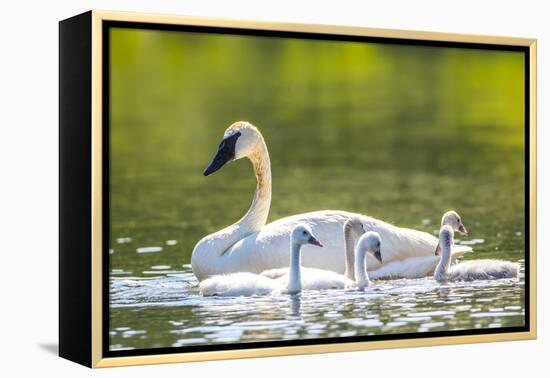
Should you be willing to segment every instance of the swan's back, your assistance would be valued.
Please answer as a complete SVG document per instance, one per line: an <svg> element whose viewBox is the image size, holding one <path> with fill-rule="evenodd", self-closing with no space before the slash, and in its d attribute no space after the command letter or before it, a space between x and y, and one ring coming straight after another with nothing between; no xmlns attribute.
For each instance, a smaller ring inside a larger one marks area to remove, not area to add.
<svg viewBox="0 0 550 378"><path fill-rule="evenodd" d="M263 271L260 275L267 278L274 279L278 279L284 276L288 275L289 269L290 268L274 268L276 269L271 269ZM308 268L302 268L303 273L306 269L310 269Z"/></svg>
<svg viewBox="0 0 550 378"><path fill-rule="evenodd" d="M306 268L302 267L301 271L302 289L305 290L319 290L342 289L353 284L353 281L342 275L332 271L313 268ZM261 273L262 277L273 279L280 281L282 286L285 286L289 278L288 274L290 270L287 268L282 268L278 269L271 269Z"/></svg>
<svg viewBox="0 0 550 378"><path fill-rule="evenodd" d="M494 279L517 278L519 274L519 265L516 263L500 260L495 260L483 259L481 260L475 260L467 261L451 266L448 272L448 279L455 281L491 280Z"/></svg>
<svg viewBox="0 0 550 378"><path fill-rule="evenodd" d="M379 268L373 271L369 271L369 278L373 280L387 280L405 278L420 278L430 276L433 274L436 267L441 257L433 255L434 256L422 256L414 257L401 261L393 261L383 265ZM451 256L451 264L457 263L458 258L471 250L458 249L454 250Z"/></svg>
<svg viewBox="0 0 550 378"><path fill-rule="evenodd" d="M244 272L260 273L268 269L289 267L289 257L288 248L292 229L300 223L308 224L324 245L322 253L317 250L315 246L304 245L301 252L302 258L302 266L332 271L344 274L344 236L342 230L343 224L352 217L358 217L365 226L367 231L375 231L379 233L382 239L382 245L381 252L384 257L384 265L393 261L401 261L412 257L425 256L433 256L438 240L432 235L425 232L404 228L400 228L368 216L344 211L332 210L316 211L283 218L266 225L260 231L247 236L240 240L227 250L218 258L209 260L196 274L201 273L199 279L219 273ZM383 266L369 253L366 258L369 272L375 270ZM452 251L463 253L471 251L471 247L463 246L454 246Z"/></svg>
<svg viewBox="0 0 550 378"><path fill-rule="evenodd" d="M272 279L256 274L245 272L238 273L226 274L213 276L201 282L199 286L201 294L205 296L243 296L266 295L281 291L281 284Z"/></svg>
<svg viewBox="0 0 550 378"><path fill-rule="evenodd" d="M313 268L307 268L302 273L302 286L304 290L319 290L342 289L346 288L348 286L353 285L353 281L342 275L332 271L324 270Z"/></svg>
<svg viewBox="0 0 550 378"><path fill-rule="evenodd" d="M439 256L420 256L402 261L394 261L384 265L378 269L369 273L369 278L374 280L408 278L417 278L432 275L439 261Z"/></svg>

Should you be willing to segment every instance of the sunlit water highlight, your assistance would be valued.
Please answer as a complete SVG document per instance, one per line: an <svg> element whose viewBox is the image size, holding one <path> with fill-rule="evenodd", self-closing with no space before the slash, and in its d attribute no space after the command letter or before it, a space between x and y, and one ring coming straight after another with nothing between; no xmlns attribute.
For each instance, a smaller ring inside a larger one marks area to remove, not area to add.
<svg viewBox="0 0 550 378"><path fill-rule="evenodd" d="M245 342L373 335L520 326L524 323L523 272L519 280L505 280L439 284L431 278L379 281L364 292L339 290L323 291L305 291L299 296L278 295L274 296L225 298L219 297L202 297L198 291L198 283L188 264L178 270L155 266L141 273L148 276L132 276L130 272L112 272L110 289L111 311L111 350L193 345L239 343ZM139 322L144 319L154 318L155 322Z"/></svg>

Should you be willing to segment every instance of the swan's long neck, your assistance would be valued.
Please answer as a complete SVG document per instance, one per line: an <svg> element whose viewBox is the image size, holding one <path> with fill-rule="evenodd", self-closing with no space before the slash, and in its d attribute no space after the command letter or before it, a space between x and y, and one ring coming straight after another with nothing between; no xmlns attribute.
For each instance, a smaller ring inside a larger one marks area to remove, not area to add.
<svg viewBox="0 0 550 378"><path fill-rule="evenodd" d="M355 282L355 270L354 272L355 262L354 247L353 228L352 223L348 221L344 225L344 231L345 253L345 276L351 280Z"/></svg>
<svg viewBox="0 0 550 378"><path fill-rule="evenodd" d="M260 140L251 153L247 156L252 163L254 172L257 180L257 186L251 206L243 217L235 223L223 229L205 237L196 245L192 255L192 264L194 272L198 279L201 280L213 274L217 274L223 271L220 267L221 262L216 263L217 259L223 256L225 252L229 249L236 243L247 236L260 230L266 223L268 217L271 200L271 171L269 154L264 139L260 136ZM242 262L234 262L241 264Z"/></svg>
<svg viewBox="0 0 550 378"><path fill-rule="evenodd" d="M237 222L215 233L208 236L203 239L208 242L210 251L214 251L219 257L237 242L247 236L260 230L266 223L269 211L271 200L271 172L269 155L263 137L257 146L248 157L252 163L254 172L257 180L257 187L250 207L244 216Z"/></svg>
<svg viewBox="0 0 550 378"><path fill-rule="evenodd" d="M367 272L366 259L366 255L367 249L362 246L359 242L355 251L355 276L356 280L355 280L357 284L360 288L365 287L370 285L370 281Z"/></svg>
<svg viewBox="0 0 550 378"><path fill-rule="evenodd" d="M262 137L257 146L248 157L252 163L257 182L256 191L251 206L245 215L236 223L242 234L237 236L236 241L249 234L259 231L266 223L268 216L270 207L272 191L271 170L269 154L264 140Z"/></svg>
<svg viewBox="0 0 550 378"><path fill-rule="evenodd" d="M434 276L436 280L440 280L444 279L448 272L450 266L451 256L451 244L447 245L441 245L441 257L439 262L434 272Z"/></svg>
<svg viewBox="0 0 550 378"><path fill-rule="evenodd" d="M298 293L302 290L301 275L301 255L300 253L301 245L297 243L291 241L291 251L290 258L289 275L288 286L287 290L289 294L294 294Z"/></svg>

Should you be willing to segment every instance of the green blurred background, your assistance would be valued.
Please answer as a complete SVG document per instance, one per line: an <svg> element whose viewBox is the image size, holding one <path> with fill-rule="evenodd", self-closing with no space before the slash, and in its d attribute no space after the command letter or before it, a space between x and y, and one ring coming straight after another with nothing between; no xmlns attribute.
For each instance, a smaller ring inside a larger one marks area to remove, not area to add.
<svg viewBox="0 0 550 378"><path fill-rule="evenodd" d="M236 120L246 120L258 126L266 140L271 157L273 177L273 198L269 220L312 210L337 209L361 212L395 224L434 232L443 211L455 208L463 217L471 238L483 239L471 257L498 257L521 261L524 255L524 56L521 52L312 40L113 28L110 37L111 222L110 229L110 268L138 275L157 264L178 267L189 262L193 247L200 238L238 220L248 208L256 183L249 163L244 160L232 163L207 179L201 173L214 154L226 127ZM139 247L162 247L162 253L135 253Z"/></svg>

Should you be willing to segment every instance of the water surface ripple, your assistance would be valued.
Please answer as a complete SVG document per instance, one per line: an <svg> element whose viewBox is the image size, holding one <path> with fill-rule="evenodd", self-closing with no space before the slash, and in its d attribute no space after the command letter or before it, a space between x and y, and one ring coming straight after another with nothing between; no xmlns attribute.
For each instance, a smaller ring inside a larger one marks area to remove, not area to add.
<svg viewBox="0 0 550 378"><path fill-rule="evenodd" d="M196 280L189 265L184 265L181 270L159 269L152 276L113 275L110 282L111 320L111 350L206 344L240 343L244 342L356 336L516 326L522 326L524 321L524 283L523 272L519 281L507 280L439 284L431 278L379 281L364 292L340 290L320 291L305 291L299 296L280 295L276 296L225 298L200 296ZM140 322L140 319L155 319L155 322Z"/></svg>

